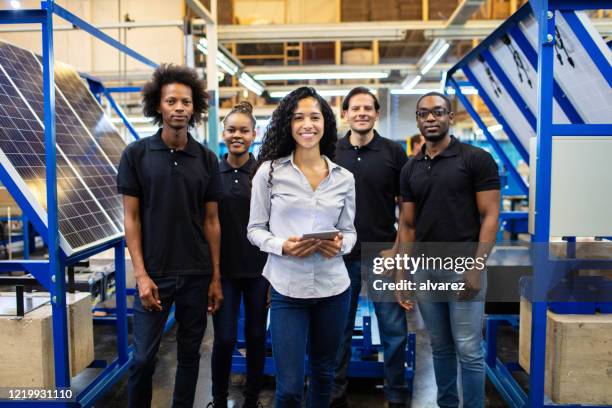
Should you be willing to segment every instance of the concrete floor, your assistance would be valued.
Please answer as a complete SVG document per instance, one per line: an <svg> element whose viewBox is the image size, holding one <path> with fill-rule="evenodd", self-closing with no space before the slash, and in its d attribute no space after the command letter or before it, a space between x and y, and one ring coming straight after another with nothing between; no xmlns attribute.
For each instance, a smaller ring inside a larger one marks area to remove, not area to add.
<svg viewBox="0 0 612 408"><path fill-rule="evenodd" d="M436 408L436 389L428 337L418 314L409 314L408 319L410 330L417 332L417 363L412 400L412 408ZM160 348L154 383L153 408L166 408L170 406L176 366L176 346L175 339L176 331L174 327L165 335ZM348 394L351 408L381 408L386 407L381 381L359 379L351 381ZM202 347L202 355L195 407L204 408L211 398L211 385L210 360L213 337L212 324L209 324ZM124 378L111 389L95 406L99 408L125 407L127 403L127 380ZM96 328L96 358L112 358L115 348L113 331L111 327L101 326ZM518 340L513 332L500 329L499 348L500 356L511 361L516 361ZM230 398L229 407L240 407L242 402L241 376L233 376L230 388ZM487 379L487 386L485 407L502 408L507 406ZM260 399L265 408L272 408L274 399L274 378L268 376ZM86 376L81 376L82 381L86 381Z"/></svg>

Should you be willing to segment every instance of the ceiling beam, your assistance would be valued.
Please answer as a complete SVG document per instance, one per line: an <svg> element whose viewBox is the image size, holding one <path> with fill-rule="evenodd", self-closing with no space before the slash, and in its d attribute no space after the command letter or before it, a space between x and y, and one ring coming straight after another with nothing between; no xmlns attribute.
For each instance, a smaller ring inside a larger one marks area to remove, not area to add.
<svg viewBox="0 0 612 408"><path fill-rule="evenodd" d="M186 0L186 5L202 20L204 24L216 24L216 15L214 15L198 0Z"/></svg>
<svg viewBox="0 0 612 408"><path fill-rule="evenodd" d="M447 26L453 26L462 25L466 23L472 16L485 2L485 0L462 0L453 13L447 21Z"/></svg>

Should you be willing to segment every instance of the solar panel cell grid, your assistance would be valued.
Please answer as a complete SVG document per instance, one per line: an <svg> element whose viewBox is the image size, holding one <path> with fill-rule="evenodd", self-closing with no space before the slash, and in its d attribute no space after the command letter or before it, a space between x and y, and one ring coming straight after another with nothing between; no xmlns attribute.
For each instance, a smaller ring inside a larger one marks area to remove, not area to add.
<svg viewBox="0 0 612 408"><path fill-rule="evenodd" d="M73 68L63 63L55 62L55 82L74 110L93 136L106 155L115 166L118 166L121 155L125 147L125 143L117 131L104 114L104 112L94 97Z"/></svg>
<svg viewBox="0 0 612 408"><path fill-rule="evenodd" d="M115 192L115 170L92 140L61 95L56 95L56 133L58 148L57 162L59 230L73 250L117 234L122 217L121 197ZM45 164L44 133L42 123L43 117L42 72L39 63L30 52L0 42L0 139L0 149L23 179L41 207L46 209ZM12 78L12 83L4 72ZM23 102L22 95L28 103Z"/></svg>

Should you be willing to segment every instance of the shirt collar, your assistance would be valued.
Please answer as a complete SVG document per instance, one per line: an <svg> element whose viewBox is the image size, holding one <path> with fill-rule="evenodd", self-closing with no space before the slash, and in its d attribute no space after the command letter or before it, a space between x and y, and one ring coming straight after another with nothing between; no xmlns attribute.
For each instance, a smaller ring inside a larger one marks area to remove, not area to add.
<svg viewBox="0 0 612 408"><path fill-rule="evenodd" d="M276 163L281 164L289 163L294 166L295 166L294 159L293 161L294 156L294 152L293 152L289 155L276 160ZM336 169L342 169L340 168L342 167L335 163L326 156L322 154L322 156L327 163L330 172Z"/></svg>
<svg viewBox="0 0 612 408"><path fill-rule="evenodd" d="M374 129L374 136L372 140L367 144L358 148L362 149L366 148L372 150L377 151L381 149L381 144L380 140L382 136ZM342 139L338 142L338 147L343 150L354 149L354 146L350 142L350 137L351 131L349 130Z"/></svg>
<svg viewBox="0 0 612 408"><path fill-rule="evenodd" d="M228 154L226 152L220 161L220 172L225 173L230 172L234 170L238 170L245 173L250 174L252 171L256 161L252 153L249 153L249 158L246 163L239 168L235 168L230 165L227 161Z"/></svg>
<svg viewBox="0 0 612 408"><path fill-rule="evenodd" d="M449 144L438 156L443 157L451 157L457 155L459 151L460 144L459 140L455 136L451 135L451 140ZM425 155L426 148L426 144L423 144L419 153L415 157L416 160L420 160L424 159Z"/></svg>
<svg viewBox="0 0 612 408"><path fill-rule="evenodd" d="M162 128L160 128L155 134L150 137L149 146L150 150L171 150L171 148L167 146L161 138ZM188 132L188 140L185 148L181 150L189 156L196 157L198 152L198 143Z"/></svg>

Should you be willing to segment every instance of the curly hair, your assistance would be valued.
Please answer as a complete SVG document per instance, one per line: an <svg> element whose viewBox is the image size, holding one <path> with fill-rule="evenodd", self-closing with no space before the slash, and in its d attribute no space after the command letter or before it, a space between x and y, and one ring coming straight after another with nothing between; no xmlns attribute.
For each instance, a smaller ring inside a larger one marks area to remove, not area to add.
<svg viewBox="0 0 612 408"><path fill-rule="evenodd" d="M142 90L143 112L144 116L153 119L154 124L161 126L163 122L162 114L157 111L161 102L161 91L164 85L178 83L190 87L192 91L193 112L188 125L193 126L203 121L208 108L208 95L205 89L205 83L199 78L197 73L194 69L183 66L171 64L161 64L154 72L151 78L145 85Z"/></svg>
<svg viewBox="0 0 612 408"><path fill-rule="evenodd" d="M273 161L289 155L295 150L296 144L293 138L291 124L292 116L297 107L299 101L305 98L312 97L317 101L324 119L324 132L319 144L320 153L333 161L335 154L335 147L337 140L337 130L335 116L329 104L311 87L301 87L296 89L283 98L272 114L270 122L266 129L259 152L258 161L256 166L254 172L266 161L272 161L268 179L268 184L271 188L273 168Z"/></svg>

